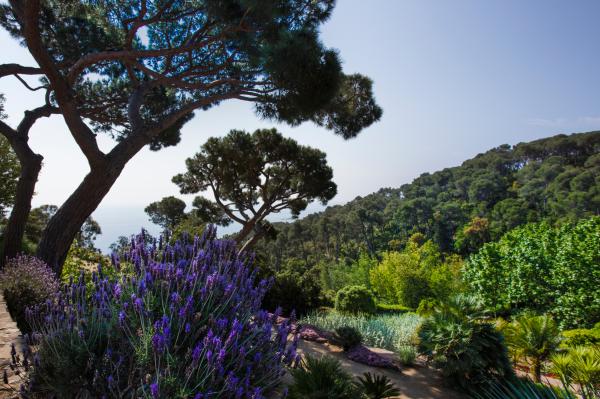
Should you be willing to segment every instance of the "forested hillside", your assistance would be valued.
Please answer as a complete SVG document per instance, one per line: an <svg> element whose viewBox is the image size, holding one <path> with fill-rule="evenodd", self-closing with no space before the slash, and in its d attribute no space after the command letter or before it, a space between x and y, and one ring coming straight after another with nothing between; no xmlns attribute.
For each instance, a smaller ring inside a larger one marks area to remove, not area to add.
<svg viewBox="0 0 600 399"><path fill-rule="evenodd" d="M349 263L359 258L361 253L373 256L383 251L403 249L412 234L421 233L425 239L431 239L443 252L467 255L476 251L486 242L496 240L506 232L525 223L546 220L550 222L573 220L600 213L600 131L567 135L559 135L513 146L502 145L466 161L461 165L432 173L424 173L413 181L398 188L384 188L365 197L358 197L345 205L328 207L325 211L305 217L292 223L277 223L278 237L274 240L261 243L257 250L277 269L292 260L309 267L321 261L345 261Z"/></svg>

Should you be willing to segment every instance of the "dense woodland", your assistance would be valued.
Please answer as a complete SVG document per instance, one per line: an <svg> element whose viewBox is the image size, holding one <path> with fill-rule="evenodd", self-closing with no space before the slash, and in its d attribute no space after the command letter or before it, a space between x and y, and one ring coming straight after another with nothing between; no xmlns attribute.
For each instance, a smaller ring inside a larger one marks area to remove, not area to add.
<svg viewBox="0 0 600 399"><path fill-rule="evenodd" d="M325 211L307 216L292 223L274 223L279 233L276 240L264 243L261 247L270 257L275 268L292 259L314 265L320 261L357 260L361 251L375 257L380 251L403 249L411 235L420 233L437 244L443 252L467 255L477 250L486 242L496 240L506 232L522 224L544 220L555 222L569 220L600 214L600 131L569 135L560 135L514 146L502 145L466 161L461 165L433 173L426 173L399 188L385 188L364 197L358 197L345 205L328 207Z"/></svg>
<svg viewBox="0 0 600 399"><path fill-rule="evenodd" d="M399 188L385 188L364 197L358 197L345 205L328 207L325 211L307 216L292 223L273 223L278 233L275 239L261 241L256 249L266 274L275 276L275 287L266 301L272 306L281 305L289 310L307 311L320 305L332 303L336 292L345 285L362 284L374 290L381 301L416 308L421 300L427 298L444 299L432 292L461 292L463 260L480 250L485 243L494 242L518 226L543 221L551 226L564 224L600 214L600 131L568 135L559 135L513 146L505 145L495 148L466 161L461 165L430 174L426 173ZM404 298L392 295L386 288L373 286L382 265L395 263L402 267L423 271L421 275L397 279L402 273L397 269L391 272L389 279ZM421 288L421 292L402 294L402 285ZM432 265L438 265L435 278L431 276ZM442 287L430 278L447 281ZM295 291L297 295L284 295Z"/></svg>

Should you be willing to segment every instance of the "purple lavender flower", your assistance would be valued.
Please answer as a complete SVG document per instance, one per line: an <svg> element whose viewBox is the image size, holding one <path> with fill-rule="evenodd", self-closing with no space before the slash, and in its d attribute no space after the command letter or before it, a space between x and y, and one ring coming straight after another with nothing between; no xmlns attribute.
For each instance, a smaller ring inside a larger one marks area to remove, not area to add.
<svg viewBox="0 0 600 399"><path fill-rule="evenodd" d="M107 397L129 389L150 391L152 397L174 397L183 386L194 387L193 397L200 399L221 396L235 398L262 398L281 378L284 362L291 363L297 358L294 344L287 341L290 323L276 324L278 317L260 310L261 300L269 286L269 281L257 281L247 259L239 256L235 243L215 239L215 230L210 226L203 236L192 241L171 243L167 240L158 247L142 236L135 238L129 251L120 258L133 265L133 275L122 276L113 281L97 275L91 293L86 295L84 278L70 284L55 298L30 313L40 326L39 335L33 335L30 339L46 349L33 354L34 371L52 363L52 359L40 359L40 354L47 357L63 338L75 328L79 334L82 346L104 344L96 338L103 333L108 319L122 328L110 330L110 351L104 348L105 357L91 366L94 377L85 384L94 397ZM139 343L147 343L151 348L151 352L140 357ZM169 375L169 384L159 384L161 377ZM129 386L131 381L139 382L138 386Z"/></svg>
<svg viewBox="0 0 600 399"><path fill-rule="evenodd" d="M157 383L155 382L150 385L150 389L152 398L158 398L159 396L159 387Z"/></svg>

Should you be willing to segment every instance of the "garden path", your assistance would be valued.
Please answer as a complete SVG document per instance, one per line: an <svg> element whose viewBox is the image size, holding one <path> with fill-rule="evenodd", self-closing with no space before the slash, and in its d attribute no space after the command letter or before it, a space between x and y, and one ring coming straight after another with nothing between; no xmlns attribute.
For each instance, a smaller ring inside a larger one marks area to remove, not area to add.
<svg viewBox="0 0 600 399"><path fill-rule="evenodd" d="M344 369L353 375L358 376L366 372L370 372L376 374L383 374L389 377L401 392L397 399L462 399L466 397L444 386L440 374L435 370L422 365L418 365L414 367L403 368L402 372L363 365L350 360L345 357L341 349L335 346L300 340L298 347L299 354L309 354L318 356L327 355L334 357L341 362ZM388 356L393 355L391 352L375 348L369 348L373 351L377 352L383 356ZM291 377L287 374L286 382L291 382Z"/></svg>
<svg viewBox="0 0 600 399"><path fill-rule="evenodd" d="M18 345L22 339L21 333L16 324L12 319L6 307L6 304L2 295L0 295L0 378L2 378L2 372L11 363L11 344L14 343ZM2 384L0 384L0 398L2 399L15 397L14 392ZM13 384L13 386L17 385L18 377L9 375L9 383Z"/></svg>

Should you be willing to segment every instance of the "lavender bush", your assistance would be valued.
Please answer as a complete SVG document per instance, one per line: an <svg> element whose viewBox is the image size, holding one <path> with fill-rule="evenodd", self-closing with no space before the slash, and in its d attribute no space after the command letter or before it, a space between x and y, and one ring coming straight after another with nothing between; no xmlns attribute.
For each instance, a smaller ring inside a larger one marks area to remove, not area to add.
<svg viewBox="0 0 600 399"><path fill-rule="evenodd" d="M268 281L255 282L255 275L249 268L251 259L238 255L233 242L215 239L215 228L208 228L204 235L187 244L180 242L162 247L162 242L148 246L140 235L124 258L113 257L116 269L123 261L133 265L134 274L111 283L100 270L93 276L94 290L87 296L84 278L66 285L56 299L34 309L29 315L36 330L29 339L32 346L27 364L31 371L22 389L26 397L42 393L50 397L129 398L261 398L278 383L284 371L283 365L296 362L295 339L289 342L290 320L277 323L278 314L270 315L260 309L261 301L268 287Z"/></svg>
<svg viewBox="0 0 600 399"><path fill-rule="evenodd" d="M29 332L30 328L25 317L25 309L44 302L59 290L59 282L50 268L43 261L31 256L21 255L8 261L4 268L0 274L0 289L4 296L8 310L12 317L16 322L20 330L24 332Z"/></svg>

